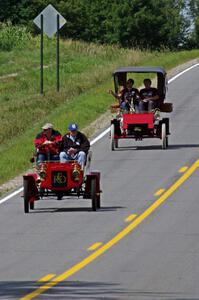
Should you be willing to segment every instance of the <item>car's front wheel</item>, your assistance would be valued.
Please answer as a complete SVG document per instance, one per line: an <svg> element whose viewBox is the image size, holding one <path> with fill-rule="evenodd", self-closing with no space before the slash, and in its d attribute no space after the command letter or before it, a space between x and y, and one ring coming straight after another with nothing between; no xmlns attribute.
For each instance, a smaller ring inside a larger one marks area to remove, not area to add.
<svg viewBox="0 0 199 300"><path fill-rule="evenodd" d="M166 130L166 124L164 123L162 124L161 133L161 137L162 145L162 149L166 149L167 147L168 139L167 141Z"/></svg>
<svg viewBox="0 0 199 300"><path fill-rule="evenodd" d="M110 147L111 151L114 151L115 149L115 143L114 134L115 136L114 124L111 124L110 133Z"/></svg>
<svg viewBox="0 0 199 300"><path fill-rule="evenodd" d="M97 206L99 205L96 192L96 178L93 178L91 181L91 194L92 206L92 210L95 211L97 210Z"/></svg>

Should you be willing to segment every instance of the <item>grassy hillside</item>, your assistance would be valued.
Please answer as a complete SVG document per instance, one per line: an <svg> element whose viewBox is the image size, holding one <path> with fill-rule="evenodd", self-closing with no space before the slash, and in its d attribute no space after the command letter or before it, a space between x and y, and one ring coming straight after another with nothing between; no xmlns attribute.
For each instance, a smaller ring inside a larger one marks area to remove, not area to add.
<svg viewBox="0 0 199 300"><path fill-rule="evenodd" d="M55 127L63 133L66 131L68 123L72 121L76 121L83 128L107 110L110 104L114 99L106 93L107 89L113 86L111 75L112 71L118 66L153 65L159 65L168 69L189 60L199 56L199 50L189 51L185 51L177 53L165 52L144 52L136 50L122 49L115 46L101 46L93 44L88 44L69 40L61 42L60 49L60 74L61 86L60 93L56 93L56 45L55 40L50 40L46 38L44 60L45 67L44 74L44 88L45 92L44 96L39 95L40 87L40 73L39 68L40 60L40 47L38 39L31 39L27 47L20 49L16 49L10 52L0 52L0 91L0 154L1 158L0 163L0 184L21 172L30 167L29 158L32 154L33 150L33 140L36 134L40 129L42 124L47 121L54 123Z"/></svg>

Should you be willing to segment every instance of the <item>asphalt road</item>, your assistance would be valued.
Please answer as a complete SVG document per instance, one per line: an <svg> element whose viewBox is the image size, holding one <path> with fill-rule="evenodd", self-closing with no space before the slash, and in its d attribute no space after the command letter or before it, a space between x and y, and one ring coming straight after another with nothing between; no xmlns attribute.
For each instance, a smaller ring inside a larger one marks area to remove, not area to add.
<svg viewBox="0 0 199 300"><path fill-rule="evenodd" d="M90 201L72 199L57 201L52 199L39 201L34 212L24 215L23 210L23 200L19 195L0 205L0 299L49 299L109 299L113 300L124 299L142 300L167 299L179 299L184 300L199 299L199 135L199 83L199 67L196 67L170 83L168 97L174 103L174 112L170 114L171 128L168 150L162 150L160 140L147 140L140 142L122 141L118 150L110 153L108 135L92 146L93 154L92 169L101 171L102 183L102 210L92 213ZM95 249L89 249L93 244Z"/></svg>

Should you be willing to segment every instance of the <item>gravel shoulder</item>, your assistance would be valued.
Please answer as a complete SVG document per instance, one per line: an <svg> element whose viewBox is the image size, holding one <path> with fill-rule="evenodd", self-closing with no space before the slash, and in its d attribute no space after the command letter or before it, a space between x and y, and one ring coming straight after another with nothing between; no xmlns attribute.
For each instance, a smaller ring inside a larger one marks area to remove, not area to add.
<svg viewBox="0 0 199 300"><path fill-rule="evenodd" d="M111 112L107 111L106 113L101 116L93 122L87 127L82 130L91 140L100 132L102 131L109 126L110 120L112 115ZM20 175L16 177L1 185L0 186L0 196L9 192L22 186L22 181L23 177L21 176L24 174L20 174ZM168 71L168 79L169 79L184 70L199 62L199 58L193 60L191 60Z"/></svg>

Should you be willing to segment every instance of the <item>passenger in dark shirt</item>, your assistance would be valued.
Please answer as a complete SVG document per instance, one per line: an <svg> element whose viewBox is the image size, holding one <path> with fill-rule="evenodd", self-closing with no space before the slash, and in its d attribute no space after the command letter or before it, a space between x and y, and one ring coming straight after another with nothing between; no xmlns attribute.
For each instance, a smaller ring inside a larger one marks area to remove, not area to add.
<svg viewBox="0 0 199 300"><path fill-rule="evenodd" d="M81 167L83 171L86 160L86 156L88 152L90 147L90 143L85 135L79 131L78 130L78 125L74 123L73 123L68 126L69 132L63 136L62 143L62 151L60 154L60 163L64 163L71 160L77 160L78 162L81 166Z"/></svg>
<svg viewBox="0 0 199 300"><path fill-rule="evenodd" d="M141 89L140 92L140 99L141 99L139 103L139 107L140 111L151 111L156 108L158 107L159 103L159 97L157 88L151 87L151 80L147 78L148 79L144 79L143 84L144 82L145 88Z"/></svg>
<svg viewBox="0 0 199 300"><path fill-rule="evenodd" d="M129 111L131 108L136 111L138 107L139 101L138 103L139 93L138 89L137 89L133 87L134 83L134 80L132 79L128 79L127 82L126 88L123 90L121 100L121 108L125 111Z"/></svg>
<svg viewBox="0 0 199 300"><path fill-rule="evenodd" d="M133 87L134 83L134 80L132 79L128 79L126 85L126 87L124 87L120 90L118 94L115 93L111 90L109 90L109 93L119 100L119 103L122 110L127 111L127 112L131 110L138 111L139 101L138 102L139 96L139 90Z"/></svg>

